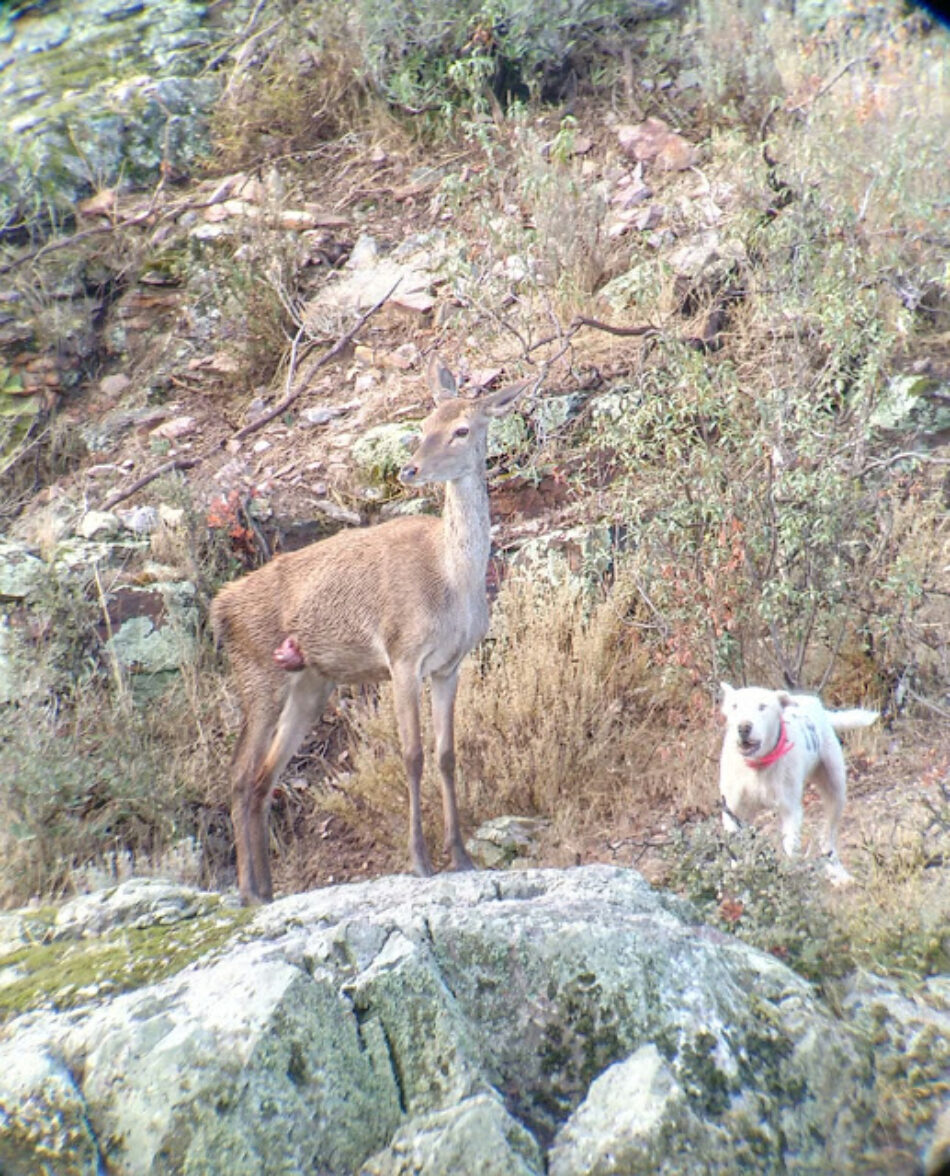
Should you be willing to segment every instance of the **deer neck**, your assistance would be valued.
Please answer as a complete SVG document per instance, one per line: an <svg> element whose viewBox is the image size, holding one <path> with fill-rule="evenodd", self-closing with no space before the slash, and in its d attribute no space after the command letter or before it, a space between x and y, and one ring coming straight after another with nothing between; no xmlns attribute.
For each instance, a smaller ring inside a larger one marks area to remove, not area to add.
<svg viewBox="0 0 950 1176"><path fill-rule="evenodd" d="M469 473L446 484L444 509L442 514L446 571L451 581L460 587L476 585L482 591L490 550L490 520L488 492L483 473Z"/></svg>

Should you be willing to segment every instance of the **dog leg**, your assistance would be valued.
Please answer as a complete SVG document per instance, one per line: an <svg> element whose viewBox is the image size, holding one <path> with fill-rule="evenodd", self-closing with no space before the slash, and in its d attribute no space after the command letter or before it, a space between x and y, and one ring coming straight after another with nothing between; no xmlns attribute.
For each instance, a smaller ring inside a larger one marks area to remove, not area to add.
<svg viewBox="0 0 950 1176"><path fill-rule="evenodd" d="M846 769L840 745L835 738L833 743L829 742L824 749L822 761L812 778L821 793L824 809L824 824L821 847L829 878L834 885L845 885L853 880L841 862L837 850L837 839L838 829L846 798Z"/></svg>
<svg viewBox="0 0 950 1176"><path fill-rule="evenodd" d="M782 804L779 810L780 825L784 850L787 856L791 858L797 857L800 851L802 820L802 805L790 805Z"/></svg>
<svg viewBox="0 0 950 1176"><path fill-rule="evenodd" d="M724 794L721 798L722 819L725 832L732 834L738 832L742 826L742 822L729 805Z"/></svg>

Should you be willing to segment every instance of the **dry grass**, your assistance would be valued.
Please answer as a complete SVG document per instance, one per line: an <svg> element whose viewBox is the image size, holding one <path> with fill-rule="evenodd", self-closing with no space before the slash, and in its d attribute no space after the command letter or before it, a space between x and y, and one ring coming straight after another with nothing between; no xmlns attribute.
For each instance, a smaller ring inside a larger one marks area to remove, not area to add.
<svg viewBox="0 0 950 1176"><path fill-rule="evenodd" d="M217 161L224 170L252 169L268 161L314 153L364 121L369 95L360 80L363 72L359 45L347 29L344 6L329 9L324 6L318 14L301 4L257 43L256 52L247 60L238 59L212 120L212 133Z"/></svg>
<svg viewBox="0 0 950 1176"><path fill-rule="evenodd" d="M26 693L21 704L6 715L0 749L0 805L5 816L0 838L0 907L24 902L32 897L65 894L134 873L159 873L215 886L228 884L232 839L220 788L222 681L203 660L183 667L173 687L147 701L135 698L127 681L118 689L88 679L69 696L56 698Z"/></svg>
<svg viewBox="0 0 950 1176"><path fill-rule="evenodd" d="M552 818L555 837L609 825L638 811L651 812L660 805L701 805L708 795L706 741L681 741L688 703L674 693L655 697L647 656L619 603L625 598L622 589L592 601L567 583L552 587L513 578L505 584L494 607L491 636L463 667L456 716L456 735L463 820L468 828L506 812ZM391 689L383 687L377 695L345 704L350 738L345 770L336 777L343 790L328 802L344 815L367 821L390 845L402 847L406 841L407 802ZM426 825L432 844L439 843L441 824L436 771L430 754L427 764Z"/></svg>

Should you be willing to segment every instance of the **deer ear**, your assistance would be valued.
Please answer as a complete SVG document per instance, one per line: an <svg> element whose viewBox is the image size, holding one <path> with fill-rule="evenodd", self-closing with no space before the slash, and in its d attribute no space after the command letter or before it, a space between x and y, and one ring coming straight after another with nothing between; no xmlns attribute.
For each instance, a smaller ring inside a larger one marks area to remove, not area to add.
<svg viewBox="0 0 950 1176"><path fill-rule="evenodd" d="M514 406L516 402L533 381L530 380L506 387L482 397L477 402L481 411L491 417L500 417L506 415Z"/></svg>
<svg viewBox="0 0 950 1176"><path fill-rule="evenodd" d="M429 361L427 369L427 381L436 403L456 397L458 392L456 379L450 370L437 354L433 354Z"/></svg>

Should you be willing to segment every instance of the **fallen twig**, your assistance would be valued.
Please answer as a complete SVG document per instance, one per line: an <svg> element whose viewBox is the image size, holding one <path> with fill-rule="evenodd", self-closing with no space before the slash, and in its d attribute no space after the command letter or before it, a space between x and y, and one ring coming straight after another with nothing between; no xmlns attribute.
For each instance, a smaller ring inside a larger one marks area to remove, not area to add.
<svg viewBox="0 0 950 1176"><path fill-rule="evenodd" d="M138 479L129 487L110 496L102 505L101 510L108 511L165 473L192 468L221 446L217 445L199 455L171 459L147 474Z"/></svg>

